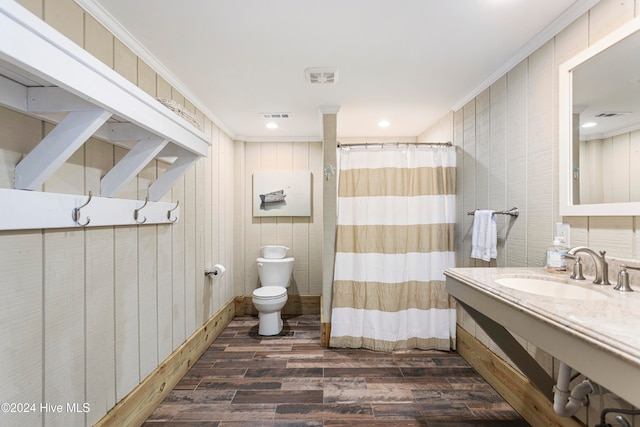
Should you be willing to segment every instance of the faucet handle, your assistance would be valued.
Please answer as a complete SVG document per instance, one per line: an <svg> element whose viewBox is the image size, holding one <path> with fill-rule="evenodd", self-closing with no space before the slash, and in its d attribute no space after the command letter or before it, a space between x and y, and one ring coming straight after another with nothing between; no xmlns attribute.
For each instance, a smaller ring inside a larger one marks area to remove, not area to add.
<svg viewBox="0 0 640 427"><path fill-rule="evenodd" d="M640 270L640 267L633 267L625 265L626 264L621 264L620 267L621 269L618 275L618 282L614 289L623 292L632 292L633 290L629 283L629 275L626 269Z"/></svg>
<svg viewBox="0 0 640 427"><path fill-rule="evenodd" d="M571 275L570 276L571 279L580 280L585 280L585 277L583 276L581 260L580 256L575 256L576 261L575 262L573 266L573 271Z"/></svg>

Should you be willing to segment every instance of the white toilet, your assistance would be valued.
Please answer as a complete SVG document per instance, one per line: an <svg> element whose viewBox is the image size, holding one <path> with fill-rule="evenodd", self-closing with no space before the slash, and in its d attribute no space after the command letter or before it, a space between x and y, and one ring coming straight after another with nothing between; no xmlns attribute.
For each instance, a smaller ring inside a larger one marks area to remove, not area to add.
<svg viewBox="0 0 640 427"><path fill-rule="evenodd" d="M279 334L284 326L281 317L281 310L284 306L288 298L287 289L289 287L293 266L294 258L290 257L286 258L285 257L289 248L285 246L268 245L261 248L261 253L262 257L257 258L258 271L261 287L253 291L252 299L254 306L259 313L259 329L258 334L266 336L270 336Z"/></svg>

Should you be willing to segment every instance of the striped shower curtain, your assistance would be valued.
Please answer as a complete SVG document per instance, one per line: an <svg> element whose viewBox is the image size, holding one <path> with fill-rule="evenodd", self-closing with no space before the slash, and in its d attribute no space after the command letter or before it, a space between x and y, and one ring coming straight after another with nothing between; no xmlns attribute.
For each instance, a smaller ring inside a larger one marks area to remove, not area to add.
<svg viewBox="0 0 640 427"><path fill-rule="evenodd" d="M336 253L332 303L330 347L366 348L383 351L407 350L411 348L449 350L455 347L455 306L445 290L445 268L454 266L455 182L455 147L415 145L340 148Z"/></svg>

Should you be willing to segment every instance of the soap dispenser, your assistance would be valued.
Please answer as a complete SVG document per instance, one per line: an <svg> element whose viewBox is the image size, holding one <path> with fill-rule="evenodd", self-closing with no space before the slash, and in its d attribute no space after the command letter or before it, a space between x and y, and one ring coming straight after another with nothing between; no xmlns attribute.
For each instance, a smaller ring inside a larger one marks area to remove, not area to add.
<svg viewBox="0 0 640 427"><path fill-rule="evenodd" d="M564 246L564 240L562 237L556 236L553 241L553 245L547 249L547 258L546 267L548 272L553 273L565 273L567 270L567 266L566 257L568 250L570 249Z"/></svg>

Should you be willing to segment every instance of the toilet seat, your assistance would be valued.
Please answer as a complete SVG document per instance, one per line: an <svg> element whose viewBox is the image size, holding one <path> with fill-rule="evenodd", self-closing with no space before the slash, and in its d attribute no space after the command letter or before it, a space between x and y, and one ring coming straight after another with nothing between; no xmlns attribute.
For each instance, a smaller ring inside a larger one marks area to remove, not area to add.
<svg viewBox="0 0 640 427"><path fill-rule="evenodd" d="M287 289L281 286L267 286L258 288L253 291L253 296L259 299L264 300L268 300L277 299L287 294Z"/></svg>
<svg viewBox="0 0 640 427"><path fill-rule="evenodd" d="M264 258L260 257L255 260L259 263L268 263L266 264L273 263L286 263L293 262L294 258L293 257L283 258L273 259L275 258Z"/></svg>

